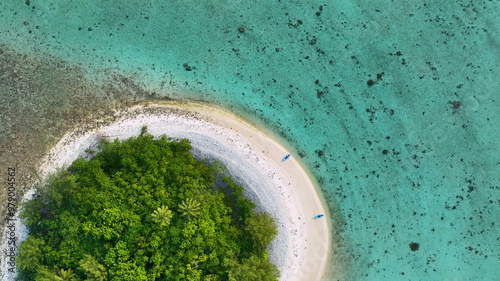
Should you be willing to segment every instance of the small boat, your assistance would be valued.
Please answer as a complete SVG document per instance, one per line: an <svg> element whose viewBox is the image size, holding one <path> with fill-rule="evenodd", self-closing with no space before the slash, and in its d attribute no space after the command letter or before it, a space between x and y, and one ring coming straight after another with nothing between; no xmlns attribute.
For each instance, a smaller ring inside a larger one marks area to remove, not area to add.
<svg viewBox="0 0 500 281"><path fill-rule="evenodd" d="M314 219L316 219L320 218L324 216L325 215L321 214L314 217Z"/></svg>
<svg viewBox="0 0 500 281"><path fill-rule="evenodd" d="M285 156L282 160L282 162L288 159L291 155L292 154L289 154Z"/></svg>

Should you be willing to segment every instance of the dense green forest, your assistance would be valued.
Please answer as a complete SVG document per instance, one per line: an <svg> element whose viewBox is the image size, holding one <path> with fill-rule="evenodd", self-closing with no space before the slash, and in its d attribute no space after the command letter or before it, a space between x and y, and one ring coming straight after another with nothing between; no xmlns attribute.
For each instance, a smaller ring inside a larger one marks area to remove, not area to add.
<svg viewBox="0 0 500 281"><path fill-rule="evenodd" d="M102 141L99 145L99 152L89 161L82 158L75 161L67 171L61 171L51 176L46 184L37 188L36 198L23 204L21 217L29 230L29 237L21 244L17 264L19 271L17 280L95 280L137 281L145 280L277 280L279 273L276 267L268 261L267 246L277 234L277 228L272 218L266 213L255 214L252 208L256 206L242 195L243 188L235 184L220 164L208 164L193 158L189 151L191 147L189 139L177 140L164 136L155 140L144 127L140 136L123 141Z"/></svg>

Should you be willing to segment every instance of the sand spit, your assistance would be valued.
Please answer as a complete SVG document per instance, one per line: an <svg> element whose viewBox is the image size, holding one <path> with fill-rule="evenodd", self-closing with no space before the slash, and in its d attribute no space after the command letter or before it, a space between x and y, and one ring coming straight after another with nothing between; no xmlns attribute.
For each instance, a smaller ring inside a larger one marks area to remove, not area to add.
<svg viewBox="0 0 500 281"><path fill-rule="evenodd" d="M66 134L63 138L44 158L38 172L43 179L58 168L65 168L79 157L89 157L85 150L89 148L95 149L101 139L124 139L140 135L142 125L148 126L148 132L155 136L165 135L175 138L188 138L192 144L192 152L197 159L217 160L223 162L237 183L245 186L245 195L256 203L258 210L270 213L275 219L278 225L278 235L269 247L270 261L277 265L281 273L280 280L294 281L305 280L321 280L326 271L331 238L326 218L312 220L315 215L327 213L309 177L293 156L284 162L280 160L289 153L285 148L250 124L226 111L205 105L196 103L169 102L165 104L141 105L128 109L117 122L101 127L89 132L76 131ZM8 266L4 257L1 267L2 280L13 280L14 275L7 272ZM26 237L25 228L17 227L17 238ZM2 250L7 249L7 239L3 239ZM25 198L32 196L33 192L28 192Z"/></svg>

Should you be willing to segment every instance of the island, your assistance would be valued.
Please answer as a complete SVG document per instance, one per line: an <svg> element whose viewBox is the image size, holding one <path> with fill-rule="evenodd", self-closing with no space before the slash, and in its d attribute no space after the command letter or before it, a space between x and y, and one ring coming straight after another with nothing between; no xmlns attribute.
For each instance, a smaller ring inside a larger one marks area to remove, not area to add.
<svg viewBox="0 0 500 281"><path fill-rule="evenodd" d="M234 183L243 187L243 195L254 203L256 213L268 213L277 224L277 235L267 247L268 260L279 269L279 280L293 281L310 280L334 280L340 271L342 264L331 261L330 254L337 244L330 230L330 220L337 221L330 216L327 206L317 188L318 184L302 162L300 154L291 147L283 146L288 142L264 125L219 107L202 103L178 101L168 101L141 104L114 113L114 119L97 119L92 122L85 122L66 133L55 146L46 152L38 165L36 176L41 184L49 182L53 174L57 174L71 169L73 162L80 158L91 160L99 149L99 144L104 140L112 143L116 138L123 142L130 138L140 136L143 125L147 125L147 133L158 139L165 135L178 140L188 139L191 147L190 152L195 159L209 163L222 163ZM16 280L20 267L12 267L12 263L2 263L1 280ZM17 239L16 245L27 239L28 229L21 223L16 213L15 235ZM25 202L38 197L37 189L31 187L20 201ZM172 219L179 217L179 206L163 205L174 214ZM149 214L151 215L163 207L159 205ZM6 249L8 240L4 240L1 246ZM281 161L287 154L292 154L285 162ZM313 219L320 214L324 214L323 218ZM68 268L60 268L67 272Z"/></svg>

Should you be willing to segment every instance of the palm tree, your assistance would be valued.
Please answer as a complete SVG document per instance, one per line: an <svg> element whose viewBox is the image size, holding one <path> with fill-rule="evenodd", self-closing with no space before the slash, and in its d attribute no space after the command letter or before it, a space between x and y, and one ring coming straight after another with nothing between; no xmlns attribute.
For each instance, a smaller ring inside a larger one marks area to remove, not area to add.
<svg viewBox="0 0 500 281"><path fill-rule="evenodd" d="M181 210L182 214L180 215L185 216L189 219L190 221L191 217L195 217L199 215L200 205L197 201L191 198L190 198L185 201L182 201L181 205L180 203L179 205L179 209Z"/></svg>
<svg viewBox="0 0 500 281"><path fill-rule="evenodd" d="M73 280L76 276L76 275L71 268L66 271L63 269L60 270L54 277L55 280L60 281L68 281Z"/></svg>
<svg viewBox="0 0 500 281"><path fill-rule="evenodd" d="M154 221L162 226L168 226L173 215L171 210L168 210L168 207L166 207L162 205L160 209L160 207L155 210L154 211L151 215L152 215Z"/></svg>

